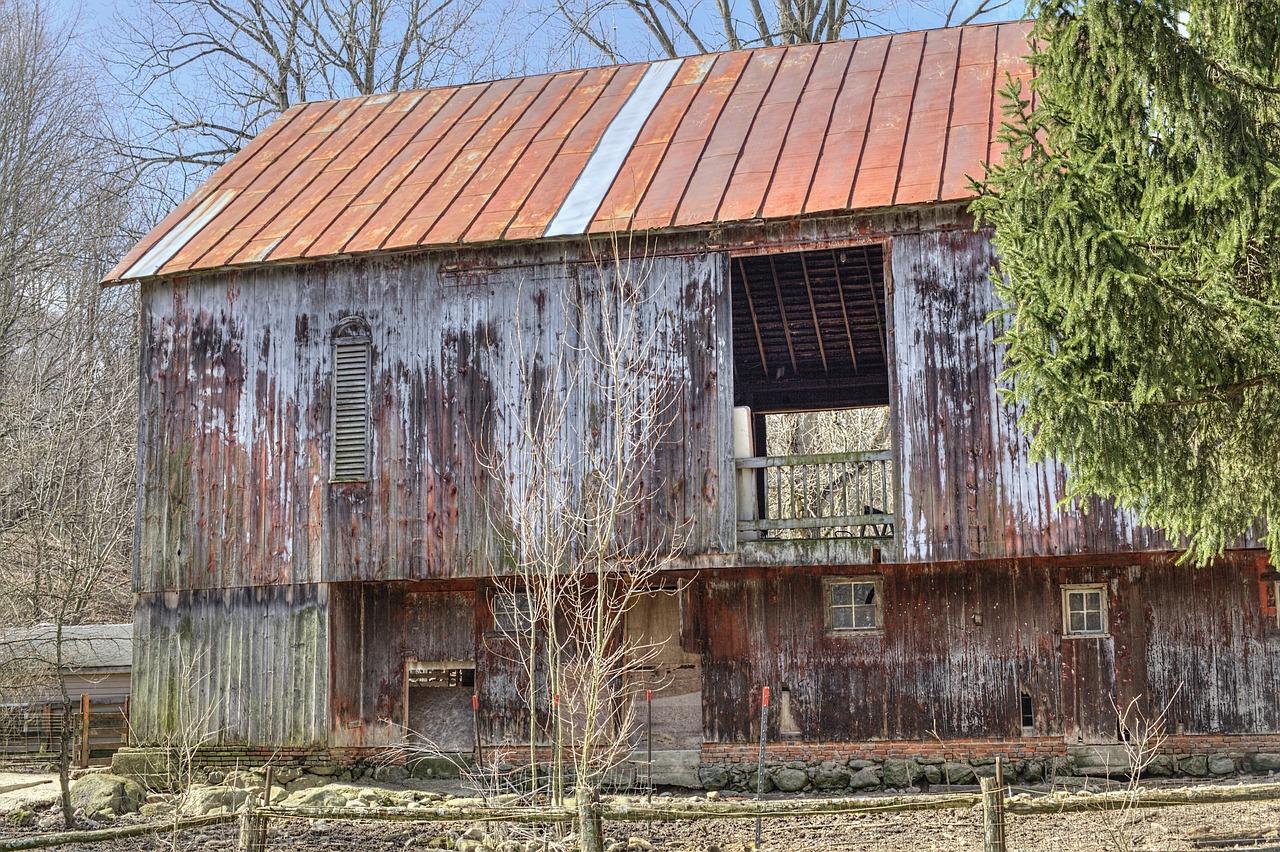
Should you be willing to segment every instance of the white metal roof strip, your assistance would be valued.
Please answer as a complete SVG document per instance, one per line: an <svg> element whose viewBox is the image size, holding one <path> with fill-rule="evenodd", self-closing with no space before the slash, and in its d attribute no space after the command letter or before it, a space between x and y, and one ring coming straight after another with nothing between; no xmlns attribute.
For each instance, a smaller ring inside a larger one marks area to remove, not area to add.
<svg viewBox="0 0 1280 852"><path fill-rule="evenodd" d="M201 202L181 223L176 226L132 265L120 278L125 279L143 278L152 275L175 255L215 216L229 203L236 193L231 189L224 189Z"/></svg>
<svg viewBox="0 0 1280 852"><path fill-rule="evenodd" d="M584 233L618 174L640 131L671 82L684 60L672 59L652 63L621 109L605 131L583 170L550 223L544 236L554 236Z"/></svg>

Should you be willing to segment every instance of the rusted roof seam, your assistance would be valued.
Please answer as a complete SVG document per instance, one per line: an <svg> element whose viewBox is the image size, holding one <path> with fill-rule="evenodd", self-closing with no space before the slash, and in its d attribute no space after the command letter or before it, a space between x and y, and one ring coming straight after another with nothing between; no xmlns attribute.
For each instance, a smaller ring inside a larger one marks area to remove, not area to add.
<svg viewBox="0 0 1280 852"><path fill-rule="evenodd" d="M893 190L890 196L890 204L895 203L901 186L902 173L911 135L913 113L920 86L925 57L929 48L929 38L930 32L926 32L922 42L912 87L911 95L906 112L906 117L901 146L896 167ZM849 200L852 202L852 192ZM954 89L954 79L952 84Z"/></svg>

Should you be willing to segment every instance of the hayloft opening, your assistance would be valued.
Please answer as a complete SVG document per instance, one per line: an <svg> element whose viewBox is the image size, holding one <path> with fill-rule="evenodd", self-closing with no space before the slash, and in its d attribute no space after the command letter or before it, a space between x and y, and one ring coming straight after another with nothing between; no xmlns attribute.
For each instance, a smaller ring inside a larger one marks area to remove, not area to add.
<svg viewBox="0 0 1280 852"><path fill-rule="evenodd" d="M845 538L886 539L894 537L893 457L890 437L888 327L883 244L734 257L731 270L734 363L735 451L739 473L739 535L745 539Z"/></svg>

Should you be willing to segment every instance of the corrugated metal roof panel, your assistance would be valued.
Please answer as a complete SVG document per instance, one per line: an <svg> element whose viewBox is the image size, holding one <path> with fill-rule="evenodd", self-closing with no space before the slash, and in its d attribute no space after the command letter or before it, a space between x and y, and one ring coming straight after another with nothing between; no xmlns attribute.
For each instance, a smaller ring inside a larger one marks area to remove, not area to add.
<svg viewBox="0 0 1280 852"><path fill-rule="evenodd" d="M628 230L659 229L959 200L971 196L969 178L982 176L984 163L999 156L1000 91L1006 78L1028 81L1027 22L916 32L813 45L766 48L429 90L306 104L290 109L215 174L123 258L103 283L220 268L369 252Z"/></svg>

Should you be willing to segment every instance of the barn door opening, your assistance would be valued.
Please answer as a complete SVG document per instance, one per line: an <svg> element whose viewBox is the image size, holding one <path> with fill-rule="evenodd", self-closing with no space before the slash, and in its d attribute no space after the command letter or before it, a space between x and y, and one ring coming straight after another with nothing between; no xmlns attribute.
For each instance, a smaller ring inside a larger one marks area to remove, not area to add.
<svg viewBox="0 0 1280 852"><path fill-rule="evenodd" d="M673 590L646 594L627 615L627 630L632 647L654 648L637 676L643 679L636 686L636 717L640 725L640 750L647 749L650 730L645 695L646 688L652 691L652 745L654 750L697 750L703 741L701 655L684 650L681 643L682 614L680 593Z"/></svg>
<svg viewBox="0 0 1280 852"><path fill-rule="evenodd" d="M444 753L466 753L474 751L475 729L471 698L475 688L475 661L421 661L410 658L405 665L405 713L411 738Z"/></svg>
<svg viewBox="0 0 1280 852"><path fill-rule="evenodd" d="M895 490L889 407L889 337L883 244L735 257L731 268L734 364L735 450L739 489L739 540L814 538L892 539L894 535Z"/></svg>

